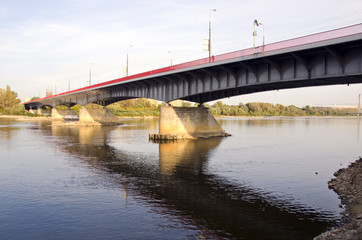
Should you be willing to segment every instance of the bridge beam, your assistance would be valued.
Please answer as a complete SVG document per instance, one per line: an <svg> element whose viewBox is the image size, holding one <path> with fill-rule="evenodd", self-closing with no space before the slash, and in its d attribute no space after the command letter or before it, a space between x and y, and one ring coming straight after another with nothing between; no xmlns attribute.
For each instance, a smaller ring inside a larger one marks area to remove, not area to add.
<svg viewBox="0 0 362 240"><path fill-rule="evenodd" d="M343 58L342 54L341 54L335 50L331 47L329 46L325 46L325 48L328 52L329 53L337 60L341 68L341 72L343 75L344 71Z"/></svg>
<svg viewBox="0 0 362 240"><path fill-rule="evenodd" d="M305 67L308 73L308 79L311 79L311 66L310 64L305 57L304 58L301 54L297 53L293 53L292 51L291 55Z"/></svg>

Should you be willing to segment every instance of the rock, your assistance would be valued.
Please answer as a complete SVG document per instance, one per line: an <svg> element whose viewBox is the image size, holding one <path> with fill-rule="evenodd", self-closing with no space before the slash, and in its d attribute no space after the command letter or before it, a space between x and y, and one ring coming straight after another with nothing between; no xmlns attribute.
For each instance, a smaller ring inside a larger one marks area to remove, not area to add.
<svg viewBox="0 0 362 240"><path fill-rule="evenodd" d="M334 175L336 178L328 182L328 187L332 189L340 196L342 204L346 206L346 210L344 216L349 220L346 224L338 228L333 229L318 236L313 239L316 240L341 240L339 239L348 240L362 240L362 159L360 156L359 159L352 163L346 168L341 169L335 172Z"/></svg>

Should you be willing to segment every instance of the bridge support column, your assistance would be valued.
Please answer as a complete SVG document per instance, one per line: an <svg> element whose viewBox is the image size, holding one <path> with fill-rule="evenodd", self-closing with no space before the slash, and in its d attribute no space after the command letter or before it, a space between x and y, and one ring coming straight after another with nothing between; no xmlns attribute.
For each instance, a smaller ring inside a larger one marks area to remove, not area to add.
<svg viewBox="0 0 362 240"><path fill-rule="evenodd" d="M53 108L51 111L52 119L55 120L78 120L78 116L73 109L57 109Z"/></svg>
<svg viewBox="0 0 362 240"><path fill-rule="evenodd" d="M91 109L81 108L79 112L79 122L84 125L118 125L122 124L118 118L107 108L99 109Z"/></svg>
<svg viewBox="0 0 362 240"><path fill-rule="evenodd" d="M193 107L178 107L164 106L160 108L159 130L159 134L150 134L149 137L150 139L159 140L166 140L189 139L205 138L214 137L220 137L231 136L225 132L219 124L211 114L208 108L200 107L197 108Z"/></svg>
<svg viewBox="0 0 362 240"><path fill-rule="evenodd" d="M41 108L39 108L35 110L34 109L30 109L29 112L33 114L41 115L42 113L42 112Z"/></svg>

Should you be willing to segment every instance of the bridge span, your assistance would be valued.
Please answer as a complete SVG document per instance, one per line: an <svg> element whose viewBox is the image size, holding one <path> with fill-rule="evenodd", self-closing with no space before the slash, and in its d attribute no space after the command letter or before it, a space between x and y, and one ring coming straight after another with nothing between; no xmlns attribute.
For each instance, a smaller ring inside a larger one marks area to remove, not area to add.
<svg viewBox="0 0 362 240"><path fill-rule="evenodd" d="M95 103L105 106L118 101L134 98L149 98L167 102L179 99L201 103L233 96L264 91L312 86L362 83L362 24L347 27L288 40L260 46L255 49L251 48L175 65L109 81L24 103L27 109L33 109L45 106L54 107L58 105L72 106L77 104L84 105L91 103Z"/></svg>
<svg viewBox="0 0 362 240"><path fill-rule="evenodd" d="M179 99L195 102L203 103L228 97L265 91L313 86L362 83L362 23L333 30L282 41L261 46L214 56L150 71L93 85L24 103L27 109L37 109L49 106L53 108L59 105L64 105L69 107L79 104L83 106L89 103L94 103L104 106L123 100L135 98L149 98L167 102Z"/></svg>

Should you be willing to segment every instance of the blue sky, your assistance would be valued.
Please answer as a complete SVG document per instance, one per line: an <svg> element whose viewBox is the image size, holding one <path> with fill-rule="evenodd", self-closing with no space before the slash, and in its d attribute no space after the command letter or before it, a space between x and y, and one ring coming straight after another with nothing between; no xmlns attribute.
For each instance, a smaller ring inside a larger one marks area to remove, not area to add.
<svg viewBox="0 0 362 240"><path fill-rule="evenodd" d="M209 9L216 8L217 12L212 12L212 33L213 55L252 46L253 21L256 19L265 25L265 37L267 43L319 32L362 22L362 4L360 0L322 0L316 1L306 0L302 1L262 0L251 1L237 0L178 1L174 0L160 1L136 0L132 1L100 0L65 0L61 1L31 0L0 0L0 88L10 85L23 101L25 97L44 96L47 88L56 89L58 93L68 90L70 80L72 90L86 85L89 78L89 70L92 69L92 83L101 82L125 76L121 69L126 65L126 53L128 48L129 56L129 73L133 74L169 65L172 56L173 63L178 63L204 57L209 54L202 50L202 39L208 37ZM256 101L302 106L309 104L357 104L357 94L362 92L362 84L356 85L309 88L278 91L254 94L225 99L224 103L235 104ZM261 42L261 28L257 41Z"/></svg>

